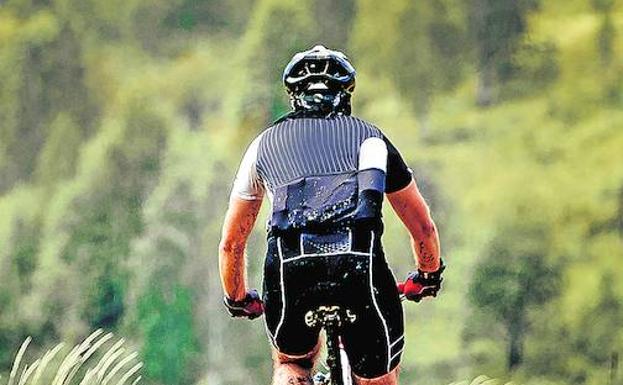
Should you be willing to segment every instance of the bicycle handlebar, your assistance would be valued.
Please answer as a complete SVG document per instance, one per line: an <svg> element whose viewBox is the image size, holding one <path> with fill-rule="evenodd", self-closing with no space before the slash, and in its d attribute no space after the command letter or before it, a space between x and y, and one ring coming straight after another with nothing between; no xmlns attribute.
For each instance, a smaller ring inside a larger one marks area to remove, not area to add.
<svg viewBox="0 0 623 385"><path fill-rule="evenodd" d="M406 281L397 283L397 288L400 300L403 301L407 300L412 300L416 302L420 302L423 298L428 297L436 297L439 287L435 285L424 285L423 283L406 280Z"/></svg>
<svg viewBox="0 0 623 385"><path fill-rule="evenodd" d="M405 282L398 282L397 285L398 292L401 302L403 302L406 300L407 300L406 294L404 292Z"/></svg>

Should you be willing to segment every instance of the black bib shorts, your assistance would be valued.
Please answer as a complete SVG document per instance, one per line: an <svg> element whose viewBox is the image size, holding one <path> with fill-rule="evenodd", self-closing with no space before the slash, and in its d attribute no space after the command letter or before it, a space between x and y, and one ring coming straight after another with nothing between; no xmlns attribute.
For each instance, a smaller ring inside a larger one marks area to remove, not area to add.
<svg viewBox="0 0 623 385"><path fill-rule="evenodd" d="M269 236L263 288L263 299L265 303L265 319L268 334L275 348L284 354L296 356L309 353L317 344L320 330L308 328L304 320L306 313L319 307L335 305L351 310L357 317L354 323L345 325L340 334L354 374L364 378L375 378L388 373L398 366L404 344L404 328L403 313L396 282L383 254L379 232L345 230L331 234L313 234L305 233L287 236Z"/></svg>

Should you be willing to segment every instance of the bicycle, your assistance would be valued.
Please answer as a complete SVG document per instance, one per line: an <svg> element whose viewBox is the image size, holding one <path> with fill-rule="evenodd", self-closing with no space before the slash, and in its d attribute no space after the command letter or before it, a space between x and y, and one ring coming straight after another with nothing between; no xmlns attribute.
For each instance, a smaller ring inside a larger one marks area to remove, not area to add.
<svg viewBox="0 0 623 385"><path fill-rule="evenodd" d="M354 323L357 319L357 315L348 309L344 309L338 306L321 306L316 309L308 311L305 315L305 322L308 327L313 328L319 327L325 330L326 337L327 355L326 363L329 371L328 373L319 372L314 375L313 380L314 385L352 385L352 375L347 355L339 333L342 326L347 323ZM398 285L401 301L404 301L406 298L402 290L404 286Z"/></svg>
<svg viewBox="0 0 623 385"><path fill-rule="evenodd" d="M354 323L357 319L358 315L348 309L335 305L322 305L317 308L306 313L304 319L306 326L313 329L324 329L327 339L327 357L326 361L329 371L328 373L318 372L313 378L313 385L352 385L352 375L347 353L341 340L340 333L343 326L348 323ZM397 285L397 289L401 301L408 299L418 302L425 297L436 297L442 281L441 274L445 268L442 260L440 267L435 273L412 272L407 276L407 280ZM257 291L253 290L247 293L247 303L241 307L232 305L232 301L225 297L224 302L232 316L242 316L252 319L260 316L264 311L262 302L259 298Z"/></svg>
<svg viewBox="0 0 623 385"><path fill-rule="evenodd" d="M352 380L348 358L340 338L339 331L343 323L354 323L358 317L348 309L343 309L338 306L321 306L315 310L311 310L305 314L305 322L308 327L313 328L319 327L325 330L327 347L327 357L326 362L330 373L325 373L319 372L313 377L314 385L352 385Z"/></svg>

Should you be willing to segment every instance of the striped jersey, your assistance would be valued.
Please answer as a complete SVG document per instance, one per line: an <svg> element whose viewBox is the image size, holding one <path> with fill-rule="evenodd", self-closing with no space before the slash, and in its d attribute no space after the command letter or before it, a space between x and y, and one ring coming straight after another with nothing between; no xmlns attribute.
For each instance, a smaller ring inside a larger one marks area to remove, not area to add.
<svg viewBox="0 0 623 385"><path fill-rule="evenodd" d="M271 226L283 230L351 224L355 221L363 218L380 220L380 207L383 194L397 191L407 186L412 178L410 171L396 149L377 127L361 119L347 115L338 115L333 117L298 117L288 118L275 124L264 131L250 144L243 158L234 183L232 196L247 200L262 199L266 193L273 206Z"/></svg>

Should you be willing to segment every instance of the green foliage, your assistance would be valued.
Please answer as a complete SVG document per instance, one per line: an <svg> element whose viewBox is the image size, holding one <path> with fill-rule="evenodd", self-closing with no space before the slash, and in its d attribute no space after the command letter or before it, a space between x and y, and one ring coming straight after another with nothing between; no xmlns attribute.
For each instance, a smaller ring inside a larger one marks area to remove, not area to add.
<svg viewBox="0 0 623 385"><path fill-rule="evenodd" d="M508 98L529 96L538 90L543 91L556 80L559 71L556 46L551 42L545 42L543 43L525 43L520 45L512 57L510 57L508 62L500 62L498 69L499 81L505 85L500 92L500 99Z"/></svg>
<svg viewBox="0 0 623 385"><path fill-rule="evenodd" d="M283 64L290 58L292 53L299 51L309 45L305 37L312 27L307 3L292 0L284 1L275 1L268 0L257 2L256 9L251 16L247 29L240 43L240 49L236 67L241 72L232 77L232 85L230 93L225 101L232 110L234 123L242 121L244 125L250 124L261 127L287 110L287 106L280 82ZM277 55L269 46L280 47L281 55Z"/></svg>
<svg viewBox="0 0 623 385"><path fill-rule="evenodd" d="M504 326L509 342L507 367L513 370L523 361L523 341L528 328L527 319L528 311L542 305L555 297L559 290L560 282L560 267L550 265L547 261L546 255L549 249L548 241L549 235L544 227L522 228L518 225L514 225L509 229L500 230L493 238L480 265L475 270L469 294L470 299L477 307L489 313L490 317L482 320L488 323L501 322Z"/></svg>
<svg viewBox="0 0 623 385"><path fill-rule="evenodd" d="M226 31L239 33L243 29L245 18L249 13L252 3L249 1L243 1L234 4L223 0L185 0L176 2L175 6L164 19L165 25L169 28L167 32L189 31L187 32L201 30L215 33Z"/></svg>
<svg viewBox="0 0 623 385"><path fill-rule="evenodd" d="M61 113L51 122L50 132L44 145L41 151L36 172L39 181L45 185L53 185L57 180L71 178L74 174L82 135L78 126L67 113Z"/></svg>
<svg viewBox="0 0 623 385"><path fill-rule="evenodd" d="M157 288L153 288L148 295L141 299L138 305L139 319L141 323L145 325L145 338L143 349L146 376L162 383L169 384L178 384L185 383L184 379L190 375L187 371L188 356L196 351L196 338L193 334L191 313L192 309L192 303L189 289L181 287L175 287L171 293L164 293Z"/></svg>
<svg viewBox="0 0 623 385"><path fill-rule="evenodd" d="M346 51L359 71L353 111L381 127L403 153L431 207L442 237L442 249L448 265L443 294L434 302L406 306L407 347L403 359L402 381L433 385L484 373L526 384L616 384L622 380L612 364L623 351L623 273L619 267L623 248L623 89L621 1L543 1L445 0L426 2L399 0L300 1L254 0L97 1L61 0L50 2L10 0L0 6L0 366L8 372L18 343L29 334L48 345L58 338L77 340L100 325L119 331L140 347L149 381L158 384L257 384L270 382L270 346L260 323L232 322L222 311L216 248L231 182L244 148L269 121L289 108L280 81L281 71L294 52L321 43ZM406 232L386 206L385 248L398 278L413 267ZM260 224L249 245L249 286L261 285L263 236Z"/></svg>
<svg viewBox="0 0 623 385"><path fill-rule="evenodd" d="M527 13L539 4L533 1L519 1L505 0L501 1L489 0L468 0L467 9L470 30L475 51L477 67L480 73L477 100L479 105L488 105L496 101L497 97L496 80L500 72L500 68L505 71L506 63L510 62L527 27Z"/></svg>
<svg viewBox="0 0 623 385"><path fill-rule="evenodd" d="M494 318L508 320L524 312L525 307L540 305L556 294L559 278L559 272L547 263L545 256L549 248L545 239L547 235L543 228L523 229L513 226L512 229L503 230L496 234L488 248L488 254L484 256L483 262L474 273L473 285L470 289L470 296L477 306L493 313Z"/></svg>
<svg viewBox="0 0 623 385"><path fill-rule="evenodd" d="M462 77L463 68L461 60L465 45L464 34L460 25L451 19L448 8L457 5L450 2L436 2L428 3L410 2L400 16L399 31L400 38L396 50L385 65L394 77L397 88L408 100L412 101L415 114L427 114L434 93L454 87ZM426 22L413 23L414 20L425 20Z"/></svg>

